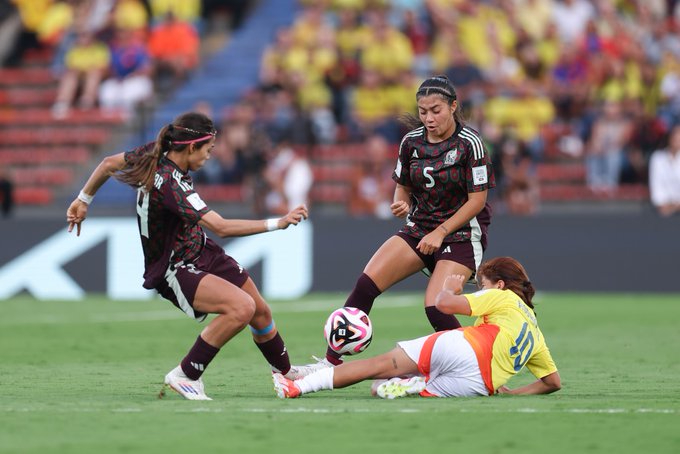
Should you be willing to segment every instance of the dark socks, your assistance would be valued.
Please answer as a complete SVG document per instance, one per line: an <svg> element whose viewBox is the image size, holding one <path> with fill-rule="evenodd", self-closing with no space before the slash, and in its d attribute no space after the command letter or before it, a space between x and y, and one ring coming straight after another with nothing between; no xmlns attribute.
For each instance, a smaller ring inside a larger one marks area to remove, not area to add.
<svg viewBox="0 0 680 454"><path fill-rule="evenodd" d="M358 279L352 292L351 292L344 305L346 307L354 307L363 311L367 314L369 314L372 308L374 301L382 292L376 285L370 277L364 273L358 278Z"/></svg>
<svg viewBox="0 0 680 454"><path fill-rule="evenodd" d="M348 297L344 306L357 308L369 314L372 308L374 301L382 292L368 275L367 276L364 272L358 279L353 290ZM328 348L326 354L326 359L333 364L337 365L342 363L341 355Z"/></svg>
<svg viewBox="0 0 680 454"><path fill-rule="evenodd" d="M445 314L440 311L434 306L425 306L425 312L428 319L435 331L440 331L456 329L461 327L460 323L456 317L452 315Z"/></svg>
<svg viewBox="0 0 680 454"><path fill-rule="evenodd" d="M200 335L199 335L195 343L189 352L182 361L180 365L183 371L188 378L192 380L198 380L214 357L219 352L219 348L213 346L204 341Z"/></svg>
<svg viewBox="0 0 680 454"><path fill-rule="evenodd" d="M272 339L271 339L263 343L256 343L257 347L259 348L263 355L270 365L284 375L289 371L291 367L288 353L282 338L278 332Z"/></svg>

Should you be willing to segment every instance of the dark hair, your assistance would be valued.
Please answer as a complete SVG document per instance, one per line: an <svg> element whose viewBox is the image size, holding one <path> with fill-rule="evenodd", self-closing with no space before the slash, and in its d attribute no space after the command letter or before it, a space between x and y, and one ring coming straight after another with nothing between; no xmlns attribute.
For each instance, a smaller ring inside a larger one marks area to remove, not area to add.
<svg viewBox="0 0 680 454"><path fill-rule="evenodd" d="M455 88L446 75L437 75L427 79L421 83L416 93L416 101L425 96L438 95L450 106L457 100L457 94ZM400 118L400 122L412 130L423 125L419 118L411 114L403 114ZM460 104L453 113L454 119L460 125L465 123L462 113Z"/></svg>
<svg viewBox="0 0 680 454"><path fill-rule="evenodd" d="M166 153L170 151L181 151L192 143L200 144L211 139L216 133L212 120L202 113L191 112L180 115L169 124L160 129L152 149L133 162L131 166L117 173L115 177L120 181L135 187L144 187L149 191L153 183L154 176L161 158Z"/></svg>
<svg viewBox="0 0 680 454"><path fill-rule="evenodd" d="M533 311L534 307L532 301L535 291L533 285L530 281L524 268L516 259L509 257L498 257L482 263L477 272L477 276L478 282L483 276L495 283L502 279L505 284L505 288L515 292Z"/></svg>

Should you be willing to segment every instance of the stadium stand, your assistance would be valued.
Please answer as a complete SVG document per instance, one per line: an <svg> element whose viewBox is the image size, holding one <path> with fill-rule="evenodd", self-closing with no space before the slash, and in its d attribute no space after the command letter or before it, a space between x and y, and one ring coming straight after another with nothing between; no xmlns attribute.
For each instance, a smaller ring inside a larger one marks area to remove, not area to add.
<svg viewBox="0 0 680 454"><path fill-rule="evenodd" d="M500 184L494 196L501 208L512 212L504 197L512 179L503 180L504 174L522 177L521 185L537 205L601 202L646 204L649 196L646 180L646 166L650 153L663 145L664 134L680 116L672 87L680 72L677 2L606 1L595 3L581 1L526 0L475 2L467 0L422 0L402 3L382 0L258 0L240 26L171 93L150 104L134 125L140 129L120 128L123 119L75 110L60 122L51 117L48 107L57 94L54 79L48 68L49 56L30 50L20 67L0 70L0 125L4 133L0 143L0 161L17 180L17 205L47 203L60 194L71 193L78 184L79 171L112 140L109 134L128 131L116 147L121 150L154 138L157 130L181 112L202 106L225 128L229 128L231 112L244 105L254 110L250 129L264 131L272 144L284 137L303 149L313 167L316 180L312 194L314 203L344 206L354 171L364 160L364 138L373 132L386 136L393 145L391 155L385 157L386 165L394 162L400 130L394 119L400 113L414 108L413 87L425 76L445 72L457 82L470 124L481 131L499 166ZM589 180L590 135L601 106L607 100L620 100L636 127L623 154L619 185L607 191L595 190ZM246 183L201 183L201 190L210 202L250 203L251 179ZM129 202L129 191L109 183L97 194L100 202L116 205ZM505 156L508 133L518 140L519 155ZM74 169L71 186L62 182L68 168ZM372 102L357 102L356 93L368 94ZM558 14L565 19L558 24L552 18ZM410 42L412 53L402 49ZM635 25L637 33L626 33Z"/></svg>
<svg viewBox="0 0 680 454"><path fill-rule="evenodd" d="M120 116L105 116L96 111L78 112L61 120L54 120L50 109L55 98L57 83L49 68L52 57L52 51L27 51L22 67L0 69L0 98L3 107L0 111L0 163L15 187L14 194L16 206L36 205L40 206L49 205L71 188L80 168L86 164L91 157L96 156L100 147L112 137L112 128L123 123Z"/></svg>

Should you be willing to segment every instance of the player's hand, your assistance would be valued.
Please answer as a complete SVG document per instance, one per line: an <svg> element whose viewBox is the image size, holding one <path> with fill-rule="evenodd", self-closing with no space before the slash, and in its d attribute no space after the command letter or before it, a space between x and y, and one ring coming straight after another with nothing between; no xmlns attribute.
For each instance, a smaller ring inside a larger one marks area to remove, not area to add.
<svg viewBox="0 0 680 454"><path fill-rule="evenodd" d="M88 205L79 199L76 198L70 205L67 211L68 232L72 232L74 227L76 227L76 235L79 236L81 231L81 224L86 218L88 209Z"/></svg>
<svg viewBox="0 0 680 454"><path fill-rule="evenodd" d="M422 253L426 255L431 255L441 247L443 241L444 235L442 235L443 231L442 229L436 229L431 232L421 239L416 248Z"/></svg>
<svg viewBox="0 0 680 454"><path fill-rule="evenodd" d="M510 394L510 392L511 390L507 387L503 385L498 388L496 392L498 394Z"/></svg>
<svg viewBox="0 0 680 454"><path fill-rule="evenodd" d="M465 276L461 274L454 274L447 276L442 286L442 290L447 290L452 292L457 295L462 293L463 287L466 280Z"/></svg>
<svg viewBox="0 0 680 454"><path fill-rule="evenodd" d="M390 208L393 215L400 218L404 218L409 214L410 210L410 206L406 201L401 200L391 204Z"/></svg>
<svg viewBox="0 0 680 454"><path fill-rule="evenodd" d="M279 227L282 229L286 229L290 225L296 225L303 220L308 218L308 210L305 204L300 205L292 210L283 217L279 219Z"/></svg>

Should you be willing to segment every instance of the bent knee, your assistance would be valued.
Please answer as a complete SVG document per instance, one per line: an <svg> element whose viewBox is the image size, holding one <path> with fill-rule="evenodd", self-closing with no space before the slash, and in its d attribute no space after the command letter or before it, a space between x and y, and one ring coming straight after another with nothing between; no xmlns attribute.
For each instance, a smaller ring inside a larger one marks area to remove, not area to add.
<svg viewBox="0 0 680 454"><path fill-rule="evenodd" d="M244 293L237 298L226 300L219 305L216 312L226 316L244 326L248 324L255 314L256 306L252 297L245 293Z"/></svg>
<svg viewBox="0 0 680 454"><path fill-rule="evenodd" d="M246 294L235 304L233 306L230 312L233 318L243 324L244 326L248 324L255 314L256 306L253 298Z"/></svg>

